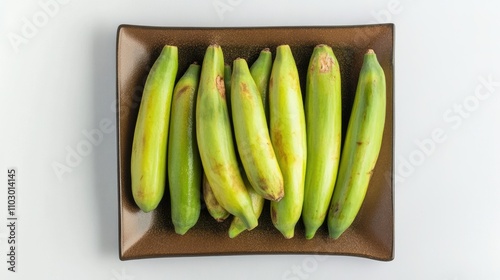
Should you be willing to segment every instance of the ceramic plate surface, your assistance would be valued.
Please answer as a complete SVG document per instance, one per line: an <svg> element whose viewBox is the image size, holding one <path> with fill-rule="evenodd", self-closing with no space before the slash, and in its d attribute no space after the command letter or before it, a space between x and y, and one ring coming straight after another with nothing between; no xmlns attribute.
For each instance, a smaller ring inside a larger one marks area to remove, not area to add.
<svg viewBox="0 0 500 280"><path fill-rule="evenodd" d="M119 220L120 260L177 256L263 254L318 254L355 256L387 261L394 259L394 225L393 162L394 134L393 130L394 66L394 28L393 24L349 26L229 28L176 28L123 25L119 26L117 34L117 100L119 108L117 115ZM179 78L193 61L202 62L205 50L210 43L216 43L222 46L226 62L230 62L238 57L246 58L250 66L263 48L270 48L274 57L276 47L281 44L290 44L299 72L303 87L305 83L305 75L310 56L315 45L326 44L331 45L341 67L343 108L343 132L345 133L364 53L370 48L376 52L379 61L385 72L387 87L387 106L386 121L381 152L363 205L354 223L338 240L329 239L326 221L312 240L305 240L302 221L297 225L294 238L287 240L272 225L269 213L269 204L266 204L257 228L243 233L231 240L227 233L231 219L218 224L203 207L198 223L183 236L175 234L170 217L168 187L165 196L157 209L149 213L142 213L134 203L131 192L130 159L134 128L145 80L151 67L165 44L179 46Z"/></svg>

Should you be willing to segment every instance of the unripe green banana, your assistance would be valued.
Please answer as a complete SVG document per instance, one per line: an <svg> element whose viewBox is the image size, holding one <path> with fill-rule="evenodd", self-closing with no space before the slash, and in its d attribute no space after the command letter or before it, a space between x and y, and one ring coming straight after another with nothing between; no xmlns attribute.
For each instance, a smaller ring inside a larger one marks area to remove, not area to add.
<svg viewBox="0 0 500 280"><path fill-rule="evenodd" d="M246 60L238 57L233 63L232 81L231 85L232 91L231 101L232 105L233 128L235 133L238 152L247 177L256 192L266 199L270 200L279 201L283 196L283 179L270 138L264 110L260 94L258 89L250 73Z"/></svg>
<svg viewBox="0 0 500 280"><path fill-rule="evenodd" d="M251 65L250 70L252 76L259 90L262 100L264 107L265 114L269 126L269 108L268 95L269 83L270 75L272 67L272 54L269 48L264 48L260 53L258 57L255 62Z"/></svg>
<svg viewBox="0 0 500 280"><path fill-rule="evenodd" d="M288 45L281 45L277 47L275 61L274 59L269 85L270 124L270 133L273 146L284 181L284 198L278 202L271 201L271 216L274 226L282 233L285 238L293 238L295 226L300 218L302 209L307 155L306 138L306 132L304 110L298 72L292 52Z"/></svg>
<svg viewBox="0 0 500 280"><path fill-rule="evenodd" d="M147 78L145 85L136 123L132 147L131 162L131 171L132 193L135 202L142 211L149 212L153 210L157 207L163 196L165 188L166 175L167 145L169 129L170 112L172 95L178 68L178 50L176 46L170 46L166 45L163 49L153 66Z"/></svg>
<svg viewBox="0 0 500 280"><path fill-rule="evenodd" d="M386 84L384 72L377 59L376 55L373 50L368 50L364 57L363 63L360 73L351 115L349 121L341 157L338 176L328 216L329 237L336 239L351 225L357 215L362 204L380 152L385 122L386 106Z"/></svg>
<svg viewBox="0 0 500 280"><path fill-rule="evenodd" d="M232 131L226 101L224 82L224 61L222 49L217 45L211 45L207 48L203 61L197 100L196 115L196 128L198 144L203 168L217 201L230 213L240 218L248 229L252 229L257 226L258 222L252 207L251 200L240 173L236 157L236 153L233 142Z"/></svg>
<svg viewBox="0 0 500 280"><path fill-rule="evenodd" d="M183 235L192 227L195 225L198 220L201 209L201 190L202 168L196 140L195 119L196 97L201 66L197 64L191 64L177 83L174 89L171 108L171 114L169 130L168 149L167 165L169 186L171 207L171 217L176 233Z"/></svg>
<svg viewBox="0 0 500 280"><path fill-rule="evenodd" d="M341 81L339 64L330 46L324 45L317 45L314 49L310 59L307 75L306 86L305 107L307 138L307 164L304 191L304 200L302 217L305 227L305 235L307 239L313 238L317 230L323 223L326 217L333 192L339 164L341 141Z"/></svg>
<svg viewBox="0 0 500 280"><path fill-rule="evenodd" d="M203 198L208 211L211 216L218 222L222 222L227 219L230 215L230 214L227 210L222 207L215 197L215 196L205 174L203 174Z"/></svg>
<svg viewBox="0 0 500 280"><path fill-rule="evenodd" d="M245 175L243 171L242 173L243 179L249 193L250 197L252 201L252 207L255 214L258 219L262 212L265 203L265 199L255 191ZM230 238L234 238L244 231L246 230L246 226L238 217L234 217L231 223L228 234Z"/></svg>

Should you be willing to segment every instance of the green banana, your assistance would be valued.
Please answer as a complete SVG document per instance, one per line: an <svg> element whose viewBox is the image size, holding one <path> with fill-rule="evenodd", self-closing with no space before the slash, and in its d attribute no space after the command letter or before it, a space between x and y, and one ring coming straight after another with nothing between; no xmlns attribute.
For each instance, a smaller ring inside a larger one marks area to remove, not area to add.
<svg viewBox="0 0 500 280"><path fill-rule="evenodd" d="M306 119L307 143L307 164L304 191L304 200L302 217L305 227L305 234L307 240L313 238L317 230L323 223L326 217L333 192L339 164L341 141L341 81L339 65L331 47L322 44L315 47L310 59L306 81L305 111Z"/></svg>
<svg viewBox="0 0 500 280"><path fill-rule="evenodd" d="M274 226L282 233L285 238L293 238L295 226L300 218L303 204L305 174L307 157L306 136L304 109L297 67L289 45L279 45L276 50L276 56L272 68L269 84L270 130L272 143L284 181L284 198L278 202L271 201L271 216Z"/></svg>
<svg viewBox="0 0 500 280"><path fill-rule="evenodd" d="M238 57L233 63L232 81L231 85L232 91L231 101L232 105L233 128L235 133L238 152L247 177L256 192L266 199L271 200L278 201L284 196L283 187L283 178L271 142L261 97L258 89L250 73L246 60Z"/></svg>
<svg viewBox="0 0 500 280"><path fill-rule="evenodd" d="M258 219L262 212L265 202L264 198L255 191L245 175L243 171L242 173L243 179L249 193L250 197L252 201L252 207L255 214ZM234 238L247 229L242 221L238 217L234 217L230 225L229 232L229 237Z"/></svg>
<svg viewBox="0 0 500 280"><path fill-rule="evenodd" d="M241 218L247 228L252 229L257 226L258 222L252 207L251 199L245 186L238 165L232 135L232 129L227 108L224 81L224 58L221 46L213 44L208 47L205 53L202 65L197 101L196 114L196 132L203 168L217 201L230 213Z"/></svg>
<svg viewBox="0 0 500 280"><path fill-rule="evenodd" d="M386 85L384 72L377 59L376 55L373 50L368 50L365 55L359 77L353 106L348 125L340 162L339 173L329 211L328 218L329 237L336 239L351 225L357 215L362 204L380 152L385 122L386 104Z"/></svg>
<svg viewBox="0 0 500 280"><path fill-rule="evenodd" d="M157 207L163 196L165 188L166 174L167 146L171 103L173 90L178 69L178 50L176 46L170 46L168 45L163 47L161 52L148 75L145 85L134 132L131 157L131 173L132 193L135 202L142 211L149 212L153 210Z"/></svg>
<svg viewBox="0 0 500 280"><path fill-rule="evenodd" d="M209 213L215 220L219 222L223 222L225 220L229 217L230 213L221 206L217 200L214 195L211 187L209 183L205 174L203 174L203 197L204 201Z"/></svg>
<svg viewBox="0 0 500 280"><path fill-rule="evenodd" d="M193 63L188 68L184 74L177 83L174 89L172 101L168 143L167 166L171 207L171 217L176 233L183 235L192 227L195 225L198 220L201 209L201 188L202 168L196 140L195 122L194 124L195 115L196 97L198 86L200 70L201 66Z"/></svg>
<svg viewBox="0 0 500 280"><path fill-rule="evenodd" d="M268 95L269 83L270 75L272 67L272 54L269 48L265 48L260 52L258 57L252 65L251 64L250 71L252 76L259 90L264 108L266 118L269 122L269 108Z"/></svg>

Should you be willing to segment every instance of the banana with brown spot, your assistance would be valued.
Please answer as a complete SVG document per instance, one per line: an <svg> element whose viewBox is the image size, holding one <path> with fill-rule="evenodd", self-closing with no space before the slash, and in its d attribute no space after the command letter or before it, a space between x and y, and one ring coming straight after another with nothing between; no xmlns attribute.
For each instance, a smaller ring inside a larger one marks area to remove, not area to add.
<svg viewBox="0 0 500 280"><path fill-rule="evenodd" d="M266 199L275 201L279 201L284 196L283 185L283 179L274 150L271 143L262 100L257 86L252 77L246 60L241 57L233 61L232 84L231 82L232 94L231 98L232 108L233 126L239 155L247 177L256 192Z"/></svg>
<svg viewBox="0 0 500 280"><path fill-rule="evenodd" d="M327 45L322 44L315 47L311 56L307 73L306 83L305 109L307 137L307 151L308 161L306 171L302 217L305 227L305 236L307 240L313 238L317 230L323 223L327 215L337 176L341 145L341 86L340 67L331 47Z"/></svg>
<svg viewBox="0 0 500 280"><path fill-rule="evenodd" d="M221 46L213 44L208 47L205 53L201 72L196 111L196 128L198 144L203 168L217 201L230 213L241 218L248 230L256 227L258 222L252 207L252 202L243 181L238 165L233 141L232 130L226 100L224 82L224 58Z"/></svg>

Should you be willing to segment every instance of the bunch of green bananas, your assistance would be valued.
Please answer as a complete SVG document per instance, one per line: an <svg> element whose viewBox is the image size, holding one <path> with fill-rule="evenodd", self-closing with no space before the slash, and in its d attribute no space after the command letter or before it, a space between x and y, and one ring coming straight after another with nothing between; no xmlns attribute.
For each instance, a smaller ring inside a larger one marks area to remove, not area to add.
<svg viewBox="0 0 500 280"><path fill-rule="evenodd" d="M171 217L176 233L184 234L198 222L203 201L211 216L219 222L233 216L228 235L233 238L242 232L256 227L266 199L270 201L270 214L274 226L286 238L292 238L301 217L305 227L305 238L312 239L327 217L330 236L336 239L351 225L361 206L380 150L385 118L385 77L374 52L370 49L365 55L345 140L341 144L341 86L340 67L331 47L322 44L315 47L309 61L304 102L297 67L289 45L277 46L274 62L270 49L263 49L251 67L244 58L236 58L231 64L225 63L221 46L214 44L207 47L201 66L192 63L177 82L178 51L176 46L165 46L149 73L144 90L134 133L131 164L132 193L137 206L145 212L153 211L163 197L167 177L170 197Z"/></svg>

